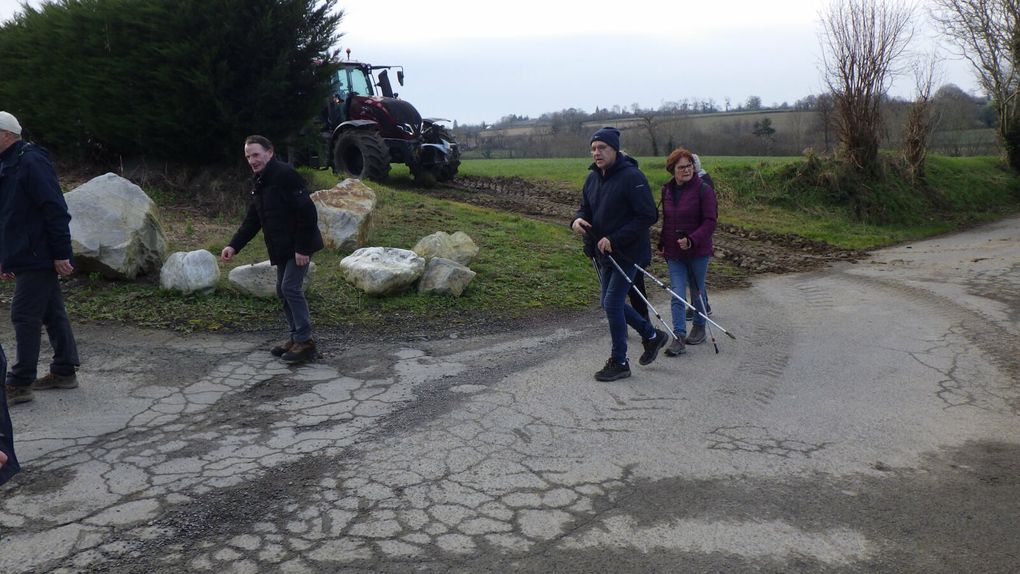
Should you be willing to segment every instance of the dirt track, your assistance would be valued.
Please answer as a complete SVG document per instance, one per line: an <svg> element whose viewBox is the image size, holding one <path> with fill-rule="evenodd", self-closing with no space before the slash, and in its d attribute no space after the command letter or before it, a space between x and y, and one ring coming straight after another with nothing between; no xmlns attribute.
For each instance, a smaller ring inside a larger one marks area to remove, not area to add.
<svg viewBox="0 0 1020 574"><path fill-rule="evenodd" d="M762 273L786 273L812 270L835 261L856 260L864 256L863 252L839 249L792 234L780 234L752 231L721 222L714 235L715 258L743 272L735 275L715 273L709 278L709 285L717 289L747 286L747 276ZM458 176L455 182L444 188L428 191L429 195L519 214L547 221L566 224L575 212L580 196L579 190L570 184L550 181L539 183L516 177L496 177ZM657 236L659 229L657 225L653 230L653 240Z"/></svg>

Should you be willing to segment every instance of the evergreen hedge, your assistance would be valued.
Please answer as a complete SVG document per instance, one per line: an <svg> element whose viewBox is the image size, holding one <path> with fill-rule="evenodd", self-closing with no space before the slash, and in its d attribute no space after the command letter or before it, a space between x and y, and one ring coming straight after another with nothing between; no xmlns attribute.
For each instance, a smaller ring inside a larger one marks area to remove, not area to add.
<svg viewBox="0 0 1020 574"><path fill-rule="evenodd" d="M335 61L342 11L334 10L336 0L57 0L37 8L25 7L20 15L0 27L0 107L17 115L34 140L54 150L77 153L81 157L140 156L204 163L236 158L244 137L255 132L281 142L307 124L324 105L335 66L324 62Z"/></svg>

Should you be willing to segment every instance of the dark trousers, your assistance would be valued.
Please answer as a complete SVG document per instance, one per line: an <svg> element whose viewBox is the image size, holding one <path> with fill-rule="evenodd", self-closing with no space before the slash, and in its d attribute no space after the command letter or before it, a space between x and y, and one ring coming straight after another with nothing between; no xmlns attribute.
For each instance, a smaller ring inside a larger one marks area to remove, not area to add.
<svg viewBox="0 0 1020 574"><path fill-rule="evenodd" d="M649 309L647 304L641 296L647 297L644 278L645 277L643 273L638 272L634 279L634 288L629 291L628 294L631 307L647 321L650 321Z"/></svg>
<svg viewBox="0 0 1020 574"><path fill-rule="evenodd" d="M5 389L3 385L0 385L0 451L7 455L8 459L6 463L0 468L0 485L4 484L15 474L19 471L20 467L15 454L14 448L12 426L7 405ZM7 365L6 357L3 350L2 346L0 346L0 372L5 372Z"/></svg>
<svg viewBox="0 0 1020 574"><path fill-rule="evenodd" d="M611 358L617 362L623 364L627 363L627 326L631 327L640 334L643 339L647 339L655 335L654 326L627 304L627 294L631 289L631 283L638 272L636 268L631 266L622 273L614 267L604 268L602 275L602 305L608 320L612 342Z"/></svg>
<svg viewBox="0 0 1020 574"><path fill-rule="evenodd" d="M304 281L310 267L310 263L304 266L297 266L295 259L291 258L284 264L277 265L277 293L282 302L284 314L290 331L290 339L295 342L305 342L312 338L312 330L309 307L304 292Z"/></svg>
<svg viewBox="0 0 1020 574"><path fill-rule="evenodd" d="M15 361L7 375L7 384L23 386L30 385L37 377L38 364L41 345L41 333L44 326L54 354L49 368L50 372L60 375L72 375L80 364L76 344L65 309L57 273L54 269L21 271L17 273L15 290L11 306L11 319L14 327L17 346Z"/></svg>

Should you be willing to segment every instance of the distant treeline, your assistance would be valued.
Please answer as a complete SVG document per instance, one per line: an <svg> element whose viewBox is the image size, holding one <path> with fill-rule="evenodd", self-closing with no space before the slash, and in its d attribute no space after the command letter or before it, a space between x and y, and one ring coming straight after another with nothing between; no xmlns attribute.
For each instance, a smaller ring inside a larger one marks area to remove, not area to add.
<svg viewBox="0 0 1020 574"><path fill-rule="evenodd" d="M729 111L720 111L713 105L681 105L671 103L655 110L631 109L598 110L590 114L573 108L543 115L536 119L511 115L492 125L455 125L455 133L466 157L487 158L510 157L573 157L587 153L587 135L605 124L622 129L624 149L633 155L648 156L664 155L677 146L687 147L700 154L749 156L766 155L782 156L799 155L810 149L817 153L830 153L838 145L832 101L829 95L811 95L791 105L761 107L759 98L749 97L748 104ZM986 98L973 97L950 83L939 89L934 96L937 126L930 148L935 153L952 156L993 155L1000 153L995 131L996 111ZM910 102L898 99L888 99L883 102L884 124L882 146L888 148L899 148Z"/></svg>

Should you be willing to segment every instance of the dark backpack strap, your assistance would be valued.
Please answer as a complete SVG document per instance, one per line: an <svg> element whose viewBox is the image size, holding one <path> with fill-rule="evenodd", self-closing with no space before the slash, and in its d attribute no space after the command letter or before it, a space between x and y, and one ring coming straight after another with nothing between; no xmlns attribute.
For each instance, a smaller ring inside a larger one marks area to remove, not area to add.
<svg viewBox="0 0 1020 574"><path fill-rule="evenodd" d="M707 185L707 184L703 179L699 188L699 202L703 202L704 191ZM718 203L717 203L715 216L718 221Z"/></svg>

